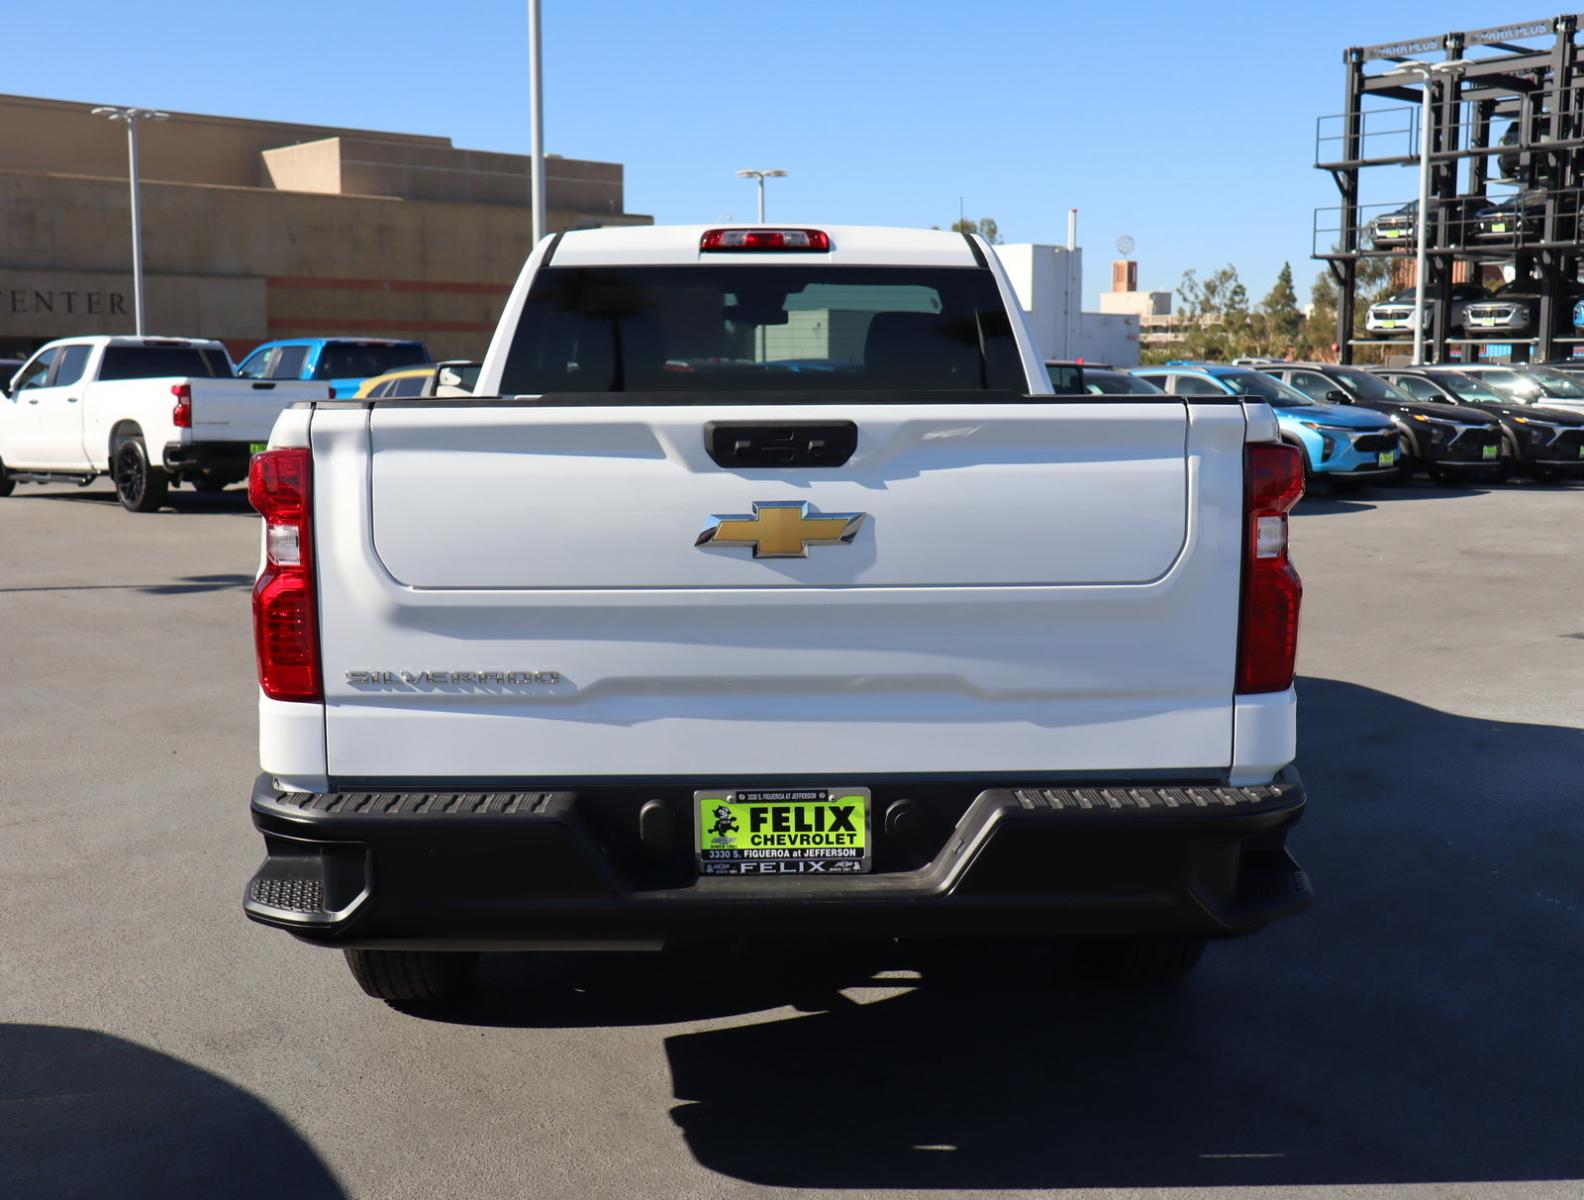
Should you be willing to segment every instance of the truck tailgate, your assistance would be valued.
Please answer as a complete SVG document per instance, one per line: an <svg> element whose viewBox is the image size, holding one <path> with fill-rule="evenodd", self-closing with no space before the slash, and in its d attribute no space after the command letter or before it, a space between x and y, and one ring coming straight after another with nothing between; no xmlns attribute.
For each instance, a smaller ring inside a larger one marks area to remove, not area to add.
<svg viewBox="0 0 1584 1200"><path fill-rule="evenodd" d="M1230 762L1241 534L1244 417L1240 406L1105 402L741 406L492 404L319 409L312 420L329 771L342 778L501 779L589 775L741 776L934 772L1216 771ZM708 422L854 421L858 448L843 466L740 469L719 467L704 450ZM813 514L865 514L850 544L811 545L806 557L756 558L748 545L695 544L709 522L790 500Z"/></svg>
<svg viewBox="0 0 1584 1200"><path fill-rule="evenodd" d="M281 410L297 402L324 399L327 394L326 384L314 382L195 378L183 381L191 385L193 404L193 440L198 441L266 442Z"/></svg>

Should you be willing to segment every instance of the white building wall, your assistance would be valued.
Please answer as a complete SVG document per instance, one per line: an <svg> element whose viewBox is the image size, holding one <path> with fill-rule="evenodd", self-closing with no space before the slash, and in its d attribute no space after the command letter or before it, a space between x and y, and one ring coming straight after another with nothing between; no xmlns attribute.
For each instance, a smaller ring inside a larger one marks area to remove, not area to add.
<svg viewBox="0 0 1584 1200"><path fill-rule="evenodd" d="M1042 355L1047 358L1104 361L1121 366L1138 365L1138 317L1082 313L1082 250L1042 244L1020 243L993 247L1007 272L1020 306L1024 309Z"/></svg>
<svg viewBox="0 0 1584 1200"><path fill-rule="evenodd" d="M1081 353L1075 356L1090 362L1101 362L1120 367L1132 367L1140 364L1140 322L1136 315L1081 313Z"/></svg>

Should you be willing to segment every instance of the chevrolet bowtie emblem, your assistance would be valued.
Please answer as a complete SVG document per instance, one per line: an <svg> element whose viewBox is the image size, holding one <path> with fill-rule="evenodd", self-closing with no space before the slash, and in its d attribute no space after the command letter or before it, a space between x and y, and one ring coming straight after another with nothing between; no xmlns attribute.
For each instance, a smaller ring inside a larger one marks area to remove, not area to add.
<svg viewBox="0 0 1584 1200"><path fill-rule="evenodd" d="M753 515L716 515L695 541L698 546L720 545L733 547L752 546L754 558L789 557L807 557L808 546L845 544L852 542L868 514L862 513L811 514L807 502L755 502Z"/></svg>

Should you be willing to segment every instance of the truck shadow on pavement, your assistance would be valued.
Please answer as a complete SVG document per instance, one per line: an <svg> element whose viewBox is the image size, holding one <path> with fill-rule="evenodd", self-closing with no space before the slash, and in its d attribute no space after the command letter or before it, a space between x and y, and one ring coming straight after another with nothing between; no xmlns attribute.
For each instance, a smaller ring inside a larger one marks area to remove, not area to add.
<svg viewBox="0 0 1584 1200"><path fill-rule="evenodd" d="M201 1196L233 1198L335 1200L345 1195L327 1167L289 1123L255 1096L211 1073L121 1038L78 1028L0 1023L0 1194L11 1200L37 1200L67 1196L128 1198Z"/></svg>
<svg viewBox="0 0 1584 1200"><path fill-rule="evenodd" d="M1178 988L1155 994L1123 994L1072 986L1040 989L1029 965L976 978L967 959L896 997L844 1004L815 1015L675 1035L666 1042L679 1106L672 1113L699 1163L733 1177L773 1186L867 1188L1219 1187L1578 1178L1584 1175L1584 1032L1577 1018L1584 989L1584 897L1577 866L1584 853L1584 730L1461 718L1348 683L1301 679L1301 764L1312 803L1291 844L1318 889L1313 911L1250 938L1212 946L1198 972Z"/></svg>
<svg viewBox="0 0 1584 1200"><path fill-rule="evenodd" d="M1345 682L1302 678L1299 759L1312 802L1291 843L1318 891L1312 911L1249 938L1212 945L1196 974L1172 990L1132 994L1083 985L1058 949L898 947L774 954L495 956L486 959L480 996L435 1018L479 1025L597 1026L728 1020L665 1038L676 1101L672 1116L699 1164L729 1177L778 1188L909 1189L1273 1186L1584 1178L1584 1025L1577 1019L1584 988L1584 895L1577 865L1584 856L1584 730L1463 718Z"/></svg>
<svg viewBox="0 0 1584 1200"><path fill-rule="evenodd" d="M171 491L157 514L126 514L129 520L148 520L150 516L193 513L207 513L227 515L258 516L249 501L246 486L235 486L218 493L201 493L184 488ZM119 508L119 501L114 491L106 487L91 486L82 489L36 491L28 488L15 494L22 500L39 500Z"/></svg>
<svg viewBox="0 0 1584 1200"><path fill-rule="evenodd" d="M254 576L237 574L187 576L171 582L155 584L65 584L27 585L12 587L0 587L0 594L39 592L106 591L133 591L151 595L173 595L196 594L235 589L252 589Z"/></svg>

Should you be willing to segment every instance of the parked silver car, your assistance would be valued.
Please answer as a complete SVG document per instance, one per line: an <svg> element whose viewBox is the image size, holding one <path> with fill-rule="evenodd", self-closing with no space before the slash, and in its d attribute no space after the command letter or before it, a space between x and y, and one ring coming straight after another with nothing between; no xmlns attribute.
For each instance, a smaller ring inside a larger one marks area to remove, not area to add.
<svg viewBox="0 0 1584 1200"><path fill-rule="evenodd" d="M1366 331L1374 333L1412 332L1415 297L1415 289L1408 288L1371 306L1367 312L1365 325ZM1470 304L1488 300L1491 294L1479 284L1461 283L1452 287L1448 329L1463 330L1466 310ZM1427 294L1424 312L1424 326L1426 330L1433 328L1435 309L1438 301Z"/></svg>

